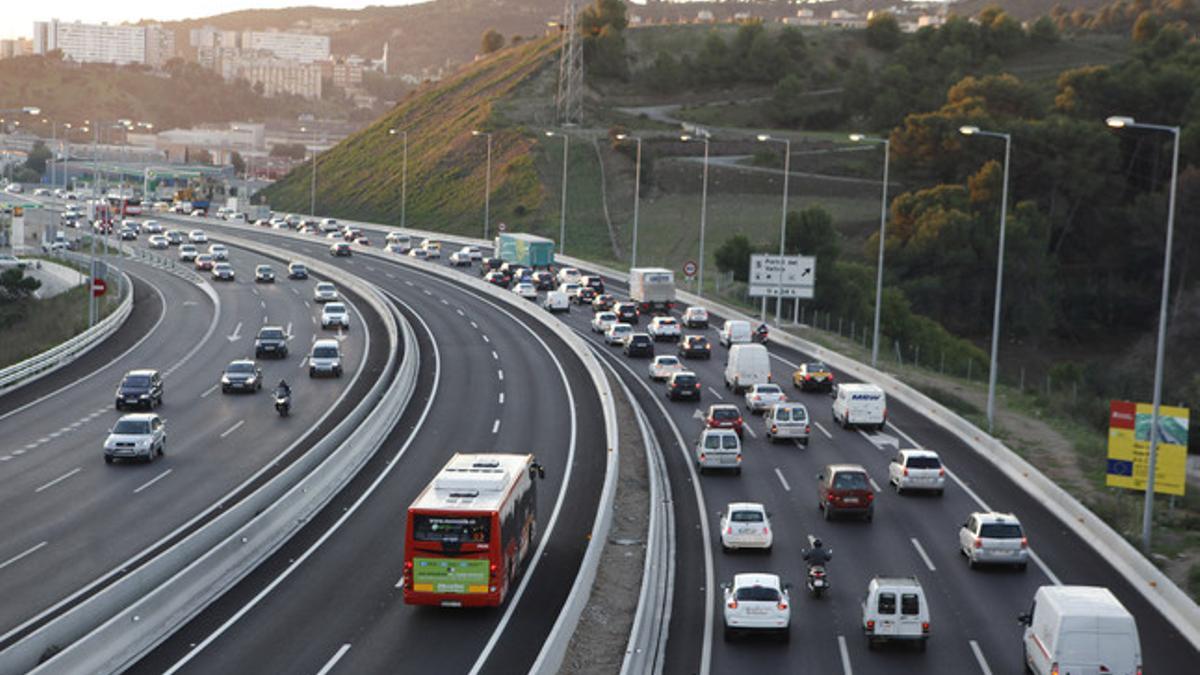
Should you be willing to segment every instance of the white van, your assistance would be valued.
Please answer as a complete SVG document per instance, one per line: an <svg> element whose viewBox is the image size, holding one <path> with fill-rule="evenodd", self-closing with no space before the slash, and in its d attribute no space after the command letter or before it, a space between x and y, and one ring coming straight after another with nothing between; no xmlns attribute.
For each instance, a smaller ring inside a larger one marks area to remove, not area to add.
<svg viewBox="0 0 1200 675"><path fill-rule="evenodd" d="M1114 675L1134 675L1142 673L1142 658L1138 634L1134 618L1107 588L1083 586L1042 586L1036 592L1031 610L1018 618L1025 627L1023 638L1024 660L1030 672L1040 675L1055 673L1102 673Z"/></svg>
<svg viewBox="0 0 1200 675"><path fill-rule="evenodd" d="M699 472L703 474L706 469L715 469L730 470L740 475L742 458L740 438L733 429L705 428L694 445L695 459Z"/></svg>
<svg viewBox="0 0 1200 675"><path fill-rule="evenodd" d="M859 383L844 383L837 386L832 407L833 420L844 428L852 426L882 430L887 419L886 397L882 389L874 385Z"/></svg>
<svg viewBox="0 0 1200 675"><path fill-rule="evenodd" d="M862 627L870 650L881 642L896 641L916 642L919 651L924 651L930 634L930 617L925 595L917 577L890 577L876 576L870 581L861 605Z"/></svg>
<svg viewBox="0 0 1200 675"><path fill-rule="evenodd" d="M550 291L546 293L543 302L543 308L552 313L561 312L570 312L570 301L568 295L560 291Z"/></svg>
<svg viewBox="0 0 1200 675"><path fill-rule="evenodd" d="M730 348L724 373L725 385L736 393L740 393L749 386L757 384L765 384L772 381L768 351L763 345L753 344L735 344Z"/></svg>
<svg viewBox="0 0 1200 675"><path fill-rule="evenodd" d="M330 374L336 377L340 377L342 373L342 367L339 343L336 339L320 339L313 343L312 351L308 359L310 377L315 377L319 374Z"/></svg>
<svg viewBox="0 0 1200 675"><path fill-rule="evenodd" d="M740 320L726 320L722 326L719 336L719 342L724 346L729 347L735 344L748 343L752 341L752 330L749 322Z"/></svg>
<svg viewBox="0 0 1200 675"><path fill-rule="evenodd" d="M396 232L391 232L386 235L386 243L397 245L401 248L400 253L406 253L411 247L411 235L403 234Z"/></svg>

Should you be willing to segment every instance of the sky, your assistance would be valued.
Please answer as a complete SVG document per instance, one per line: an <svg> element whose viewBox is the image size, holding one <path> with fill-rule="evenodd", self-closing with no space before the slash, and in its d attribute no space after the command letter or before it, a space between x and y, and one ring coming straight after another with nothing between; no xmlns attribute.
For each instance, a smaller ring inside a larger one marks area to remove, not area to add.
<svg viewBox="0 0 1200 675"><path fill-rule="evenodd" d="M205 0L201 3L169 2L162 0L121 0L117 2L97 2L93 0L42 0L36 3L25 0L8 0L0 14L0 38L32 37L32 22L56 18L61 21L106 22L114 24L137 21L141 19L174 20L207 16L245 9L262 9L309 5L338 8L357 9L369 5L395 5L412 4L421 0L290 0Z"/></svg>

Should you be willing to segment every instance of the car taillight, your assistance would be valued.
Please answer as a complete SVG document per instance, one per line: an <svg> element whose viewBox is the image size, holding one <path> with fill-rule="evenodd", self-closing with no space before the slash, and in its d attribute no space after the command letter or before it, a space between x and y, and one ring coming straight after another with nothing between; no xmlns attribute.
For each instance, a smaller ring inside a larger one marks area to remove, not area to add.
<svg viewBox="0 0 1200 675"><path fill-rule="evenodd" d="M866 501L870 502L873 501L873 500L875 496L874 492L868 491L865 496L866 497Z"/></svg>
<svg viewBox="0 0 1200 675"><path fill-rule="evenodd" d="M939 468L939 477L944 477L945 473L945 471L944 466L943 468Z"/></svg>
<svg viewBox="0 0 1200 675"><path fill-rule="evenodd" d="M903 470L903 476L906 477L909 475L909 471L907 467L906 466Z"/></svg>
<svg viewBox="0 0 1200 675"><path fill-rule="evenodd" d="M809 381L813 379L812 376L812 375L807 374L804 376L804 380Z"/></svg>
<svg viewBox="0 0 1200 675"><path fill-rule="evenodd" d="M778 432L778 429L776 425L772 425L771 428L771 433L774 434Z"/></svg>
<svg viewBox="0 0 1200 675"><path fill-rule="evenodd" d="M811 426L806 424L805 431L806 434L811 433Z"/></svg>
<svg viewBox="0 0 1200 675"><path fill-rule="evenodd" d="M706 454L702 453L700 455L700 461L702 462L706 461Z"/></svg>
<svg viewBox="0 0 1200 675"><path fill-rule="evenodd" d="M695 389L700 389L701 387L700 383L699 384L698 382L694 385Z"/></svg>
<svg viewBox="0 0 1200 675"><path fill-rule="evenodd" d="M738 453L736 457L736 461L739 463L743 462L742 461L742 457L741 453Z"/></svg>
<svg viewBox="0 0 1200 675"><path fill-rule="evenodd" d="M763 534L766 535L770 534L769 527L764 527L763 530Z"/></svg>
<svg viewBox="0 0 1200 675"><path fill-rule="evenodd" d="M777 605L777 609L782 610L787 610L788 606L786 602L785 602L780 601Z"/></svg>
<svg viewBox="0 0 1200 675"><path fill-rule="evenodd" d="M1060 675L1059 664L1055 661L1051 666L1050 671L1050 675Z"/></svg>
<svg viewBox="0 0 1200 675"><path fill-rule="evenodd" d="M735 611L738 607L738 604L736 600L731 600L728 604L729 609L734 609Z"/></svg>
<svg viewBox="0 0 1200 675"><path fill-rule="evenodd" d="M875 621L873 620L868 620L866 623L866 631L870 632L874 632L873 631L875 627Z"/></svg>
<svg viewBox="0 0 1200 675"><path fill-rule="evenodd" d="M1027 548L1028 544L1027 543L1027 538L1023 536L1020 543L1020 547L1023 549Z"/></svg>
<svg viewBox="0 0 1200 675"><path fill-rule="evenodd" d="M922 625L922 630L925 634L930 632L930 623L928 622L923 622Z"/></svg>
<svg viewBox="0 0 1200 675"><path fill-rule="evenodd" d="M497 569L498 569L497 564L493 563L489 567L490 574L493 579L496 577Z"/></svg>
<svg viewBox="0 0 1200 675"><path fill-rule="evenodd" d="M761 396L756 394L752 396L752 400L756 401L760 401L761 400Z"/></svg>
<svg viewBox="0 0 1200 675"><path fill-rule="evenodd" d="M731 526L728 526L726 530L726 534L729 535L733 534L733 531Z"/></svg>
<svg viewBox="0 0 1200 675"><path fill-rule="evenodd" d="M977 537L974 541L974 548L978 549L982 548L982 539Z"/></svg>
<svg viewBox="0 0 1200 675"><path fill-rule="evenodd" d="M831 383L834 379L834 376L832 372L831 372L826 375Z"/></svg>

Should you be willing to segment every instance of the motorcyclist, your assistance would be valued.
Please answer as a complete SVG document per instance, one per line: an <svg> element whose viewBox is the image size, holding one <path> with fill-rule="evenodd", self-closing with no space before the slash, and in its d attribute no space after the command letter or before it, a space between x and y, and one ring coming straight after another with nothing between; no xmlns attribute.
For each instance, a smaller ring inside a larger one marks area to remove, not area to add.
<svg viewBox="0 0 1200 675"><path fill-rule="evenodd" d="M832 557L832 551L824 547L823 543L819 538L810 536L810 548L802 549L802 556L808 567L818 566L824 566Z"/></svg>
<svg viewBox="0 0 1200 675"><path fill-rule="evenodd" d="M285 379L281 379L278 384L275 390L277 397L290 399L291 395L291 389Z"/></svg>
<svg viewBox="0 0 1200 675"><path fill-rule="evenodd" d="M756 335L759 340L765 339L768 335L768 327L764 322L757 327L756 331Z"/></svg>

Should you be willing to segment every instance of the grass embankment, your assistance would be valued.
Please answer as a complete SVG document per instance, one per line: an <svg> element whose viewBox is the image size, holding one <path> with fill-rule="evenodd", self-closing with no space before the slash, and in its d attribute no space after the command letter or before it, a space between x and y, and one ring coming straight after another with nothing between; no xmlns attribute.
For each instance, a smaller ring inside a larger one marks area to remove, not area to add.
<svg viewBox="0 0 1200 675"><path fill-rule="evenodd" d="M47 299L29 299L19 303L20 318L5 322L2 330L4 337L0 342L0 368L7 367L59 345L87 329L87 289L81 286ZM108 315L117 304L112 301L101 301L101 318ZM14 308L6 308L6 314L10 314Z"/></svg>

